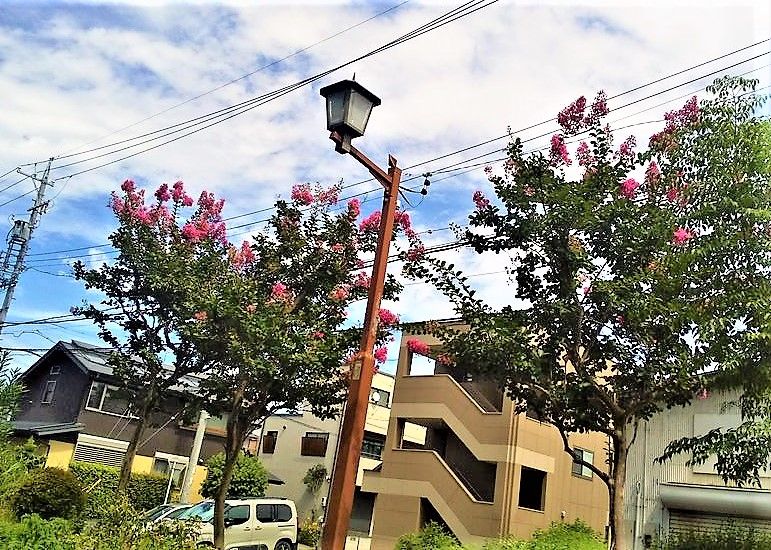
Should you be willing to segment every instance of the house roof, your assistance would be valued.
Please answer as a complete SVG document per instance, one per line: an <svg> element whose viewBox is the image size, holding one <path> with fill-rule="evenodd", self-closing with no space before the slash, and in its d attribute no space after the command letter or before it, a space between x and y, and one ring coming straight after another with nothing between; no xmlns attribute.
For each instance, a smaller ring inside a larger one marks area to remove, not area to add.
<svg viewBox="0 0 771 550"><path fill-rule="evenodd" d="M79 432L85 428L84 424L75 422L63 423L54 423L43 421L11 421L12 430L17 433L26 433L40 437L48 436L66 433Z"/></svg>

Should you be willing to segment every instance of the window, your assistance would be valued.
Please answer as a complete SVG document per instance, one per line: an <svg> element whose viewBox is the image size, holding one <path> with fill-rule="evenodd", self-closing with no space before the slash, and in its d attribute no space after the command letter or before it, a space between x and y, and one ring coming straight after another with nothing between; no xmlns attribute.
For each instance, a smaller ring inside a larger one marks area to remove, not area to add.
<svg viewBox="0 0 771 550"><path fill-rule="evenodd" d="M573 460L572 467L572 475L588 478L591 478L593 473L591 469ZM590 464L593 464L593 452L584 449L576 448L572 451L582 460Z"/></svg>
<svg viewBox="0 0 771 550"><path fill-rule="evenodd" d="M372 388L370 396L370 401L371 403L385 407L389 407L390 397L390 392L380 389L376 388Z"/></svg>
<svg viewBox="0 0 771 550"><path fill-rule="evenodd" d="M55 365L51 367L50 371L50 375L56 375L60 374L61 370L61 366L59 365Z"/></svg>
<svg viewBox="0 0 771 550"><path fill-rule="evenodd" d="M41 399L41 404L51 404L53 399L54 394L56 385L56 381L47 381Z"/></svg>
<svg viewBox="0 0 771 550"><path fill-rule="evenodd" d="M258 504L256 514L257 520L262 523L268 523L273 522L273 505L265 504Z"/></svg>
<svg viewBox="0 0 771 550"><path fill-rule="evenodd" d="M292 520L292 510L290 506L283 504L274 505L275 518L277 522L284 522Z"/></svg>
<svg viewBox="0 0 771 550"><path fill-rule="evenodd" d="M172 456L159 456L157 453L153 461L152 472L165 476L171 476L172 482L172 487L175 489L181 487L183 480L184 473L187 467L187 461L185 457L176 458Z"/></svg>
<svg viewBox="0 0 771 550"><path fill-rule="evenodd" d="M292 521L292 511L289 505L282 504L257 504L257 520L262 523L271 523Z"/></svg>
<svg viewBox="0 0 771 550"><path fill-rule="evenodd" d="M519 507L526 508L533 510L543 511L545 507L546 472L524 466L521 466L520 481L518 504Z"/></svg>
<svg viewBox="0 0 771 550"><path fill-rule="evenodd" d="M124 416L129 415L130 407L129 400L120 394L120 390L115 387L106 385L105 383L94 381L91 386L86 406L87 409Z"/></svg>
<svg viewBox="0 0 771 550"><path fill-rule="evenodd" d="M378 460L382 459L382 453L385 443L385 439L384 437L369 433L365 433L362 445L361 456Z"/></svg>
<svg viewBox="0 0 771 550"><path fill-rule="evenodd" d="M225 512L225 522L226 526L231 526L238 525L248 522L250 515L250 505L239 505L228 508Z"/></svg>
<svg viewBox="0 0 771 550"><path fill-rule="evenodd" d="M325 456L326 453L329 434L324 432L307 432L301 441L301 456Z"/></svg>
<svg viewBox="0 0 771 550"><path fill-rule="evenodd" d="M273 454L275 450L276 443L277 441L278 431L271 430L266 432L263 437L262 448L262 452L265 454Z"/></svg>

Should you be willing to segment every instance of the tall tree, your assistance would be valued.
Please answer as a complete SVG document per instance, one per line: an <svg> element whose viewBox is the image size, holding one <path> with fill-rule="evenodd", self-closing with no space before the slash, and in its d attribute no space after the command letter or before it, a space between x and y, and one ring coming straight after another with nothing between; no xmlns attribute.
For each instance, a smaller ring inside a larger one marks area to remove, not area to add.
<svg viewBox="0 0 771 550"><path fill-rule="evenodd" d="M771 201L768 160L759 158L757 144L765 123L754 115L763 101L751 92L756 82L740 79L721 79L708 89L713 98L699 103L695 97L678 110L665 114L665 128L651 137L648 151L637 153L632 135L614 148L610 127L601 122L609 110L603 92L589 106L582 96L556 117L563 131L551 137L550 153L524 154L520 139L512 141L502 175L488 174L497 198L490 200L478 191L473 197L476 208L463 235L478 253L508 251L513 259L509 271L513 295L522 307L494 307L477 298L464 275L447 262L428 258L410 268L412 275L432 282L450 298L468 330L424 326L444 341L446 354L465 367L498 380L522 410L533 408L562 435L565 451L594 472L608 486L613 546L621 550L627 453L635 437L638 423L668 408L689 403L699 391L720 380L767 389L769 380L768 323L771 298ZM569 433L590 431L607 434L610 444L608 471L583 461L569 445ZM588 135L575 149L575 168L565 138Z"/></svg>

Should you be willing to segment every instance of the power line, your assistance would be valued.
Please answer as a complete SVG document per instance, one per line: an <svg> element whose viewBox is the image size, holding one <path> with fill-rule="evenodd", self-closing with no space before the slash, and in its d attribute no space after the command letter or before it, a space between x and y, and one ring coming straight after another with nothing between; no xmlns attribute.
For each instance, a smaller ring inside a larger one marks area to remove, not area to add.
<svg viewBox="0 0 771 550"><path fill-rule="evenodd" d="M0 204L0 208L1 208L7 205L31 194L36 192L37 190L33 188L25 193L24 193L13 198Z"/></svg>

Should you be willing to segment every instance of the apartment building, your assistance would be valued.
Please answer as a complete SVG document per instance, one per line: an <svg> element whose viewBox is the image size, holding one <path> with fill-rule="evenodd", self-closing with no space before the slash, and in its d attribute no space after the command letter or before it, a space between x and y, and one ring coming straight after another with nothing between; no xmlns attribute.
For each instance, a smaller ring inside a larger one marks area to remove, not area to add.
<svg viewBox="0 0 771 550"><path fill-rule="evenodd" d="M290 414L275 415L268 418L262 431L262 442L259 448L254 450L269 471L285 482L282 486L269 486L267 495L286 497L295 501L299 517L303 519L312 515L323 518L338 441L341 417L323 420L316 417L309 412L298 411ZM355 537L369 537L375 495L362 490L363 474L380 466L389 422L394 382L394 376L379 372L374 375L367 414L352 515L349 529ZM326 473L323 480L315 491L303 481L310 468L323 468ZM405 438L417 444L423 444L425 430L417 426L406 433Z"/></svg>
<svg viewBox="0 0 771 550"><path fill-rule="evenodd" d="M548 527L553 521L581 519L602 533L606 528L608 515L607 490L603 482L564 452L562 440L556 429L526 414L515 414L513 403L491 382L477 379L460 367L449 367L410 352L406 343L413 338L426 342L432 350L441 349L441 343L429 336L404 334L402 338L389 421L381 468L364 473L363 490L377 495L375 500L371 549L390 550L400 535L418 530L430 520L444 524L462 543L479 544L485 539L510 534L526 538L536 529ZM570 437L571 444L582 452L585 460L605 469L605 437L600 434L576 434ZM425 441L420 445L404 435L417 427L425 428Z"/></svg>

